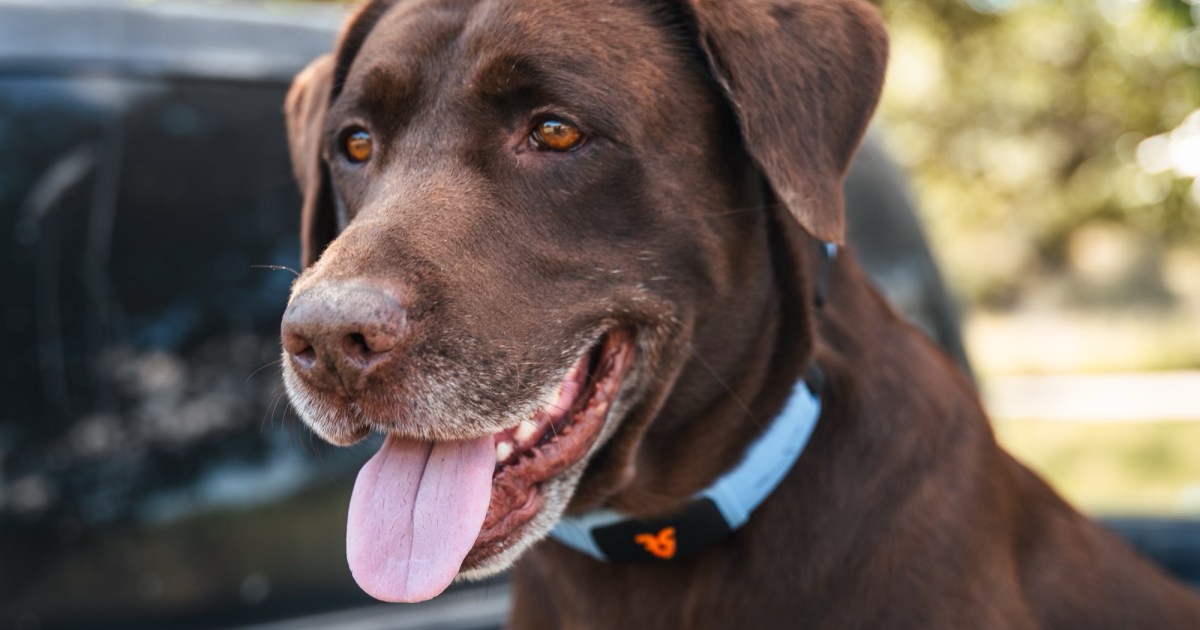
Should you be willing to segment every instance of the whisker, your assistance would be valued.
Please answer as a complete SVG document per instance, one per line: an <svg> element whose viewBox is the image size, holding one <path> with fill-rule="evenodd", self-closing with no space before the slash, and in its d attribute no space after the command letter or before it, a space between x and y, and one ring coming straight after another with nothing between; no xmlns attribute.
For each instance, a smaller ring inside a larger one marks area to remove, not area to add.
<svg viewBox="0 0 1200 630"><path fill-rule="evenodd" d="M263 421L263 428L274 425L275 418L275 414L279 406L280 401L284 398L286 394L282 384L278 384L273 392L271 402L265 415Z"/></svg>
<svg viewBox="0 0 1200 630"><path fill-rule="evenodd" d="M309 451L315 456L318 461L318 465L323 467L324 465L323 456L317 444L314 440L315 436L313 432L309 431L307 444L308 442Z"/></svg>
<svg viewBox="0 0 1200 630"><path fill-rule="evenodd" d="M689 343L688 351L691 356L696 359L699 364L706 369L717 383L728 392L733 400L754 423L760 427L766 426L752 411L749 407L724 379L722 379L712 366L707 363L695 350L693 346Z"/></svg>
<svg viewBox="0 0 1200 630"><path fill-rule="evenodd" d="M755 205L740 207L735 207L719 212L710 213L704 216L709 216L722 217L735 215L752 212L761 212L765 210L776 210L784 207L783 204L776 202L777 203Z"/></svg>
<svg viewBox="0 0 1200 630"><path fill-rule="evenodd" d="M252 268L280 271L287 271L298 277L301 275L298 271L287 266L281 265L254 264L249 266Z"/></svg>
<svg viewBox="0 0 1200 630"><path fill-rule="evenodd" d="M247 376L246 381L247 382L256 375L263 370L274 365L282 365L282 359L277 359L267 363L254 371Z"/></svg>
<svg viewBox="0 0 1200 630"><path fill-rule="evenodd" d="M302 428L296 423L287 422L288 407L283 410L283 421L288 434L288 440L289 446L294 454L303 455L305 451L299 432Z"/></svg>

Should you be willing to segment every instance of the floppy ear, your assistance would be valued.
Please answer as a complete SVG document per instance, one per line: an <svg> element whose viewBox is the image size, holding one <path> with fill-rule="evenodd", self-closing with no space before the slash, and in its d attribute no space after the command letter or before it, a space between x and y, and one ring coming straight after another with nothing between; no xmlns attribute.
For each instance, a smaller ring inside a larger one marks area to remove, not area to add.
<svg viewBox="0 0 1200 630"><path fill-rule="evenodd" d="M301 223L302 261L305 268L312 265L337 234L339 229L334 195L330 185L328 170L321 156L321 143L326 113L331 102L340 94L352 63L373 27L393 5L395 0L368 0L351 15L339 36L335 55L326 54L313 61L295 77L285 101L285 109L291 161L304 198Z"/></svg>
<svg viewBox="0 0 1200 630"><path fill-rule="evenodd" d="M294 173L304 198L301 220L302 262L305 267L314 263L329 242L335 237L337 229L335 211L326 168L321 157L321 139L325 115L331 96L334 62L333 56L328 54L316 59L296 76L285 100L285 110L290 154Z"/></svg>
<svg viewBox="0 0 1200 630"><path fill-rule="evenodd" d="M845 221L842 179L877 103L886 67L887 35L876 9L863 0L687 0L696 21L699 39L716 78L737 115L746 149L764 174L778 199L810 234L825 241L843 242Z"/></svg>

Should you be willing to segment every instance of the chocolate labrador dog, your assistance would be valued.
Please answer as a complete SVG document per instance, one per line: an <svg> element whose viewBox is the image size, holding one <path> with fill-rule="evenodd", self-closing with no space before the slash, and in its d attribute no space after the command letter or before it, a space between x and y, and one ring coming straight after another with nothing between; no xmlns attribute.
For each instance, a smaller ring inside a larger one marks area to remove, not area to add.
<svg viewBox="0 0 1200 630"><path fill-rule="evenodd" d="M282 326L285 386L302 419L322 438L342 446L382 432L386 441L357 478L349 510L346 554L354 577L369 594L388 601L428 600L457 578L481 578L515 566L514 628L1008 628L1200 628L1200 602L1064 503L1046 484L998 448L971 383L934 346L893 313L844 249L841 180L875 107L886 65L886 34L873 6L855 0L374 0L352 16L333 55L317 60L297 78L286 105L294 168L303 190L303 275L296 280Z"/></svg>

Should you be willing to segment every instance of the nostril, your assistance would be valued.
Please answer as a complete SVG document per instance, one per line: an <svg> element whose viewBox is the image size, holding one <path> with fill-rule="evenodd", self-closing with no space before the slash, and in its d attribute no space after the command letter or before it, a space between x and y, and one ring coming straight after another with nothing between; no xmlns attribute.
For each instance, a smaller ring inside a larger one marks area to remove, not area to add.
<svg viewBox="0 0 1200 630"><path fill-rule="evenodd" d="M361 333L350 333L345 338L343 344L344 348L343 350L344 354L347 358L361 362L368 362L375 355L367 341L366 337Z"/></svg>
<svg viewBox="0 0 1200 630"><path fill-rule="evenodd" d="M285 332L283 336L283 343L284 349L296 362L301 368L310 369L314 366L317 360L317 355L314 347L305 336L292 332Z"/></svg>
<svg viewBox="0 0 1200 630"><path fill-rule="evenodd" d="M308 347L298 352L292 353L292 357L301 368L306 369L310 369L314 367L317 361L317 356L315 350L312 346L308 346Z"/></svg>
<svg viewBox="0 0 1200 630"><path fill-rule="evenodd" d="M353 349L359 354L367 355L372 352L368 344L364 335L360 333L352 333L348 335L348 340L351 347Z"/></svg>
<svg viewBox="0 0 1200 630"><path fill-rule="evenodd" d="M391 330L388 325L365 327L361 330L347 333L343 338L342 351L346 357L365 365L370 365L387 356L398 344L399 331Z"/></svg>

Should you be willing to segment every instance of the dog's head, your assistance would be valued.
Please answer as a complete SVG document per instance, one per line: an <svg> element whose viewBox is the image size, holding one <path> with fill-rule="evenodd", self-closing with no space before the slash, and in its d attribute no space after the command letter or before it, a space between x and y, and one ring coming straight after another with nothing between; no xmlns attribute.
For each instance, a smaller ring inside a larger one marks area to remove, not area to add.
<svg viewBox="0 0 1200 630"><path fill-rule="evenodd" d="M334 444L350 444L375 431L387 434L385 445L360 474L350 508L347 555L359 584L382 600L431 598L457 575L482 576L504 569L552 528L564 511L606 503L636 515L675 507L714 477L755 429L739 410L761 387L789 302L795 300L798 258L774 232L797 225L822 240L840 241L843 229L841 178L873 110L882 80L887 41L873 8L858 0L629 0L378 0L367 4L348 22L334 55L319 59L297 77L286 106L294 167L304 193L303 252L307 269L295 283L283 327L285 382L292 402L313 431Z"/></svg>

